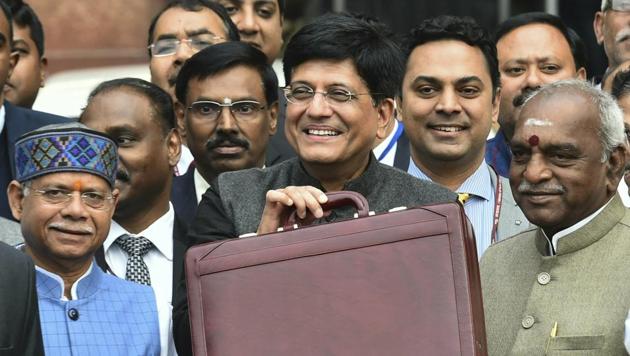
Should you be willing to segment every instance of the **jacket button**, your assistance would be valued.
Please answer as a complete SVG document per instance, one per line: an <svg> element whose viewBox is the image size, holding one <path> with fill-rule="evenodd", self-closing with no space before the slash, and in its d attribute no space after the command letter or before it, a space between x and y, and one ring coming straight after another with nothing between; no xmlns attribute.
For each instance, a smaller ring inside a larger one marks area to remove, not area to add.
<svg viewBox="0 0 630 356"><path fill-rule="evenodd" d="M535 322L535 318L529 314L522 319L522 327L526 329L527 329L531 328L534 324Z"/></svg>
<svg viewBox="0 0 630 356"><path fill-rule="evenodd" d="M538 274L537 279L537 280L540 285L546 285L550 282L551 278L549 273L546 272L542 272Z"/></svg>
<svg viewBox="0 0 630 356"><path fill-rule="evenodd" d="M70 319L74 321L78 320L79 318L79 313L77 309L73 308L72 308L68 310L67 314Z"/></svg>

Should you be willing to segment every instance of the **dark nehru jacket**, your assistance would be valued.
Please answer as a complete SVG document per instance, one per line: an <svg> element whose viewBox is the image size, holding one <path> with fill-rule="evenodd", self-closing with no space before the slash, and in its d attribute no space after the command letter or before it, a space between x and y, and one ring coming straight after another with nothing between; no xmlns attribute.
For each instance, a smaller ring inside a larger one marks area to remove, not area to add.
<svg viewBox="0 0 630 356"><path fill-rule="evenodd" d="M0 355L31 356L44 355L44 351L40 325L38 302L35 285L35 272L33 264L28 256L12 247L0 242Z"/></svg>
<svg viewBox="0 0 630 356"><path fill-rule="evenodd" d="M236 237L243 234L256 232L264 209L266 192L273 189L278 189L290 186L302 186L309 185L325 191L320 182L308 174L298 159L294 158L264 169L252 169L222 173L204 195L188 235L194 244L210 241ZM372 154L367 170L360 176L344 185L343 189L358 192L365 196L368 201L370 210L377 213L384 212L392 208L403 206L409 207L437 203L456 201L457 195L443 187L431 182L420 180L402 171L379 163ZM330 216L326 218L326 222L353 217L354 212L353 208L341 208L334 210Z"/></svg>
<svg viewBox="0 0 630 356"><path fill-rule="evenodd" d="M310 185L324 191L320 182L306 172L298 158L292 158L276 165L262 169L257 168L223 173L214 181L204 195L197 211L195 219L189 229L189 243L195 244L235 237L257 231L264 207L267 190L283 188L289 186L301 186ZM342 189L361 193L368 201L370 210L380 213L396 207L410 207L436 203L453 202L457 200L457 195L445 188L429 181L420 180L402 171L379 163L372 154L367 169L362 175L346 183ZM179 355L192 354L185 282L180 280L174 305L173 320L173 332ZM334 210L325 220L329 222L352 217L354 213L353 208L342 208Z"/></svg>

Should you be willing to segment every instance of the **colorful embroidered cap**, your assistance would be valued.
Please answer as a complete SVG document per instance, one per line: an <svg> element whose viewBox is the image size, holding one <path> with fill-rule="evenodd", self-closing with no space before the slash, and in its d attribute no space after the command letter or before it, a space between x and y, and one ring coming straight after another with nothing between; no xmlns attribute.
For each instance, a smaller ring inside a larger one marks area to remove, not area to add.
<svg viewBox="0 0 630 356"><path fill-rule="evenodd" d="M115 182L118 160L117 147L115 142L105 134L92 130L77 122L71 123L48 125L22 135L15 144L16 179L20 183L49 173L64 172L85 172L97 175L106 179L112 188Z"/></svg>

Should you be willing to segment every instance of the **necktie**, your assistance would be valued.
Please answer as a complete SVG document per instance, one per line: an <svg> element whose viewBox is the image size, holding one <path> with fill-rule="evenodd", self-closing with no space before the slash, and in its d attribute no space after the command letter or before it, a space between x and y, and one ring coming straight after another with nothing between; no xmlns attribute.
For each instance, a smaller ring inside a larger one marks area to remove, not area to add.
<svg viewBox="0 0 630 356"><path fill-rule="evenodd" d="M461 204L464 205L469 198L470 198L470 194L466 193L457 193L458 195L458 199Z"/></svg>
<svg viewBox="0 0 630 356"><path fill-rule="evenodd" d="M115 243L123 249L127 253L129 257L127 261L125 280L126 280L146 285L151 285L149 270L144 261L143 257L153 245L149 240L141 236L132 237L132 236L125 234L116 239Z"/></svg>

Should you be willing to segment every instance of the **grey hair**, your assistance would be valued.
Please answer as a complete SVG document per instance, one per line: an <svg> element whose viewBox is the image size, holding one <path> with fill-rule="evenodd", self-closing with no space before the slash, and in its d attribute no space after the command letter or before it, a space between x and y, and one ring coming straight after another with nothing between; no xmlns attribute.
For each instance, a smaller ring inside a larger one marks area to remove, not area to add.
<svg viewBox="0 0 630 356"><path fill-rule="evenodd" d="M612 7L612 0L602 0L601 6L601 10L602 12L608 10Z"/></svg>
<svg viewBox="0 0 630 356"><path fill-rule="evenodd" d="M570 79L556 82L542 86L541 88L528 95L524 102L523 107L533 98L539 95L547 96L558 91L572 91L578 93L591 101L597 107L600 120L599 136L603 151L601 161L606 162L615 148L625 145L626 140L623 116L623 113L616 101L611 95L597 88L587 81L578 79Z"/></svg>

